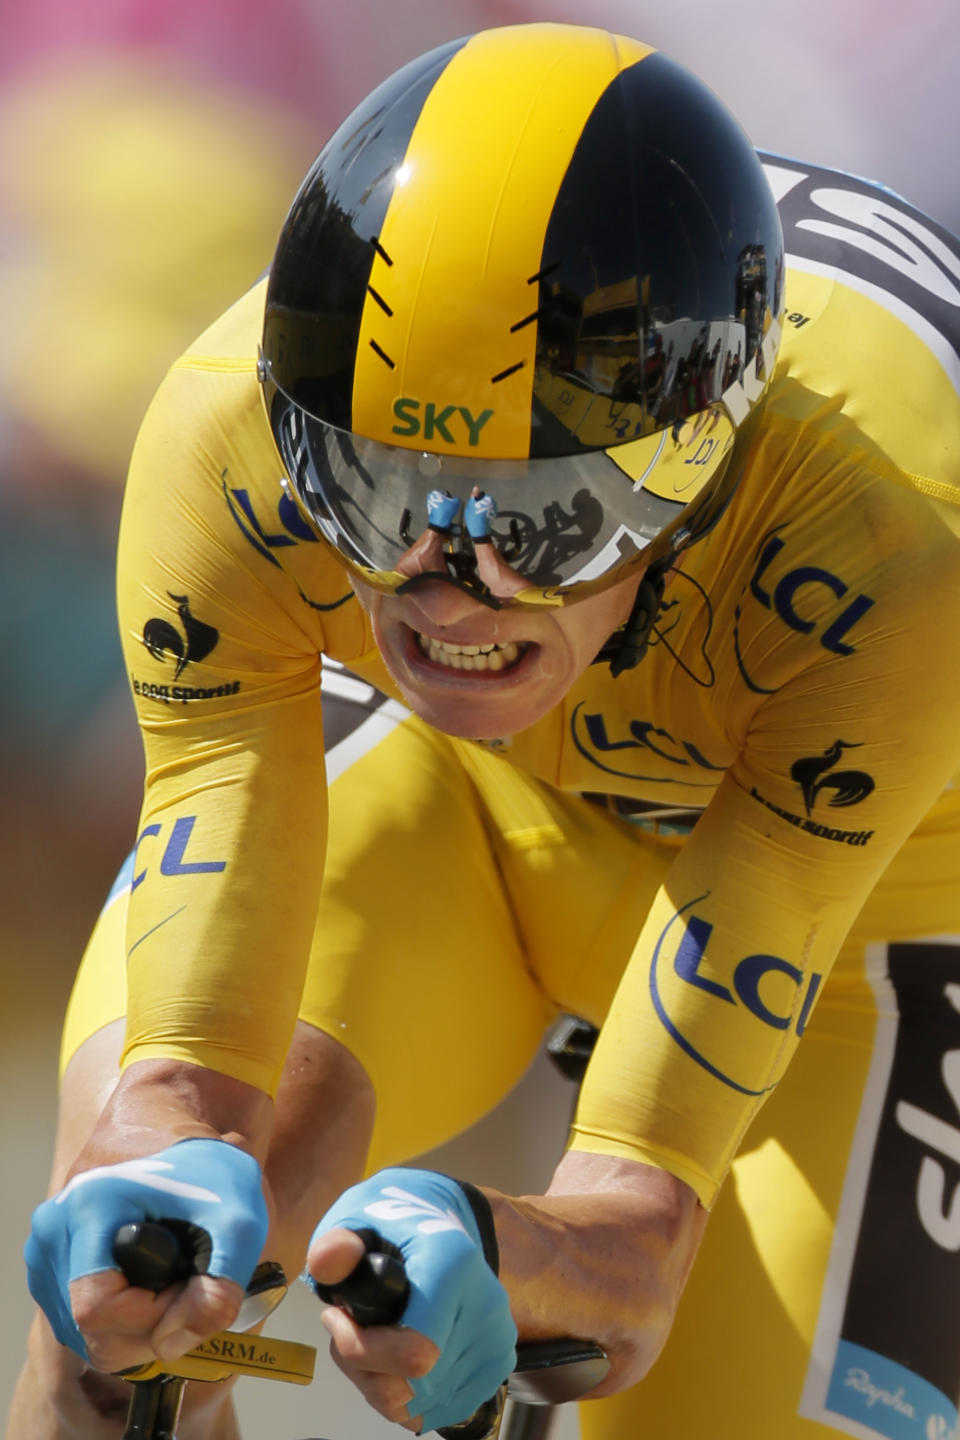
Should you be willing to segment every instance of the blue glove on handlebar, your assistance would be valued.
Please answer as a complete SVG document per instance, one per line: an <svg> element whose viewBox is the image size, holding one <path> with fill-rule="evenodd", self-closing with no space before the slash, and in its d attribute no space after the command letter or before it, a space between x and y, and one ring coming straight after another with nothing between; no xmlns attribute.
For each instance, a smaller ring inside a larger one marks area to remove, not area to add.
<svg viewBox="0 0 960 1440"><path fill-rule="evenodd" d="M24 1252L30 1292L49 1320L57 1340L87 1360L87 1350L70 1308L69 1285L74 1279L117 1267L112 1251L115 1234L125 1223L146 1220L183 1220L204 1229L213 1242L207 1273L233 1280L245 1288L258 1261L266 1237L268 1222L258 1163L248 1153L220 1140L188 1139L155 1154L79 1173L58 1194L36 1208Z"/></svg>
<svg viewBox="0 0 960 1440"><path fill-rule="evenodd" d="M492 540L491 526L498 513L497 505L493 497L480 491L468 498L465 508L464 517L467 530L475 543Z"/></svg>
<svg viewBox="0 0 960 1440"><path fill-rule="evenodd" d="M423 1415L423 1432L463 1421L494 1394L516 1365L516 1332L506 1292L496 1276L497 1248L488 1204L479 1192L444 1175L430 1171L397 1168L384 1170L346 1191L322 1219L313 1238L335 1228L374 1229L401 1251L411 1292L401 1323L431 1338L442 1353L427 1376L409 1379L415 1395L407 1407L411 1416Z"/></svg>
<svg viewBox="0 0 960 1440"><path fill-rule="evenodd" d="M434 490L428 493L426 502L429 528L444 534L449 534L460 510L460 501L447 491Z"/></svg>

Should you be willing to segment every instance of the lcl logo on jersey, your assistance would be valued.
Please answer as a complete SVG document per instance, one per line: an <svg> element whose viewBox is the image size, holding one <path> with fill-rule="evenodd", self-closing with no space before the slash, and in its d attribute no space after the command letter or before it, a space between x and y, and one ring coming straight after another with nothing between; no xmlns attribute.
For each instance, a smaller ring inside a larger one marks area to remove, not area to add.
<svg viewBox="0 0 960 1440"><path fill-rule="evenodd" d="M848 585L837 575L823 567L807 563L794 564L786 551L787 541L773 533L763 542L748 587L749 595L765 609L774 611L789 628L800 634L814 634L823 648L839 656L854 653L853 629L876 602L864 593L851 594ZM826 603L827 615L820 619L817 613Z"/></svg>
<svg viewBox="0 0 960 1440"><path fill-rule="evenodd" d="M222 477L222 492L232 518L245 539L261 557L277 568L283 568L274 551L288 548L302 542L315 545L320 540L301 515L289 489L289 482L284 478L276 508L277 521L282 528L277 529L269 518L265 520L258 512L250 492L244 488L228 487L225 470ZM331 601L317 601L312 599L298 586L301 598L310 608L322 612L334 611L353 599L353 592L348 587L345 593Z"/></svg>
<svg viewBox="0 0 960 1440"><path fill-rule="evenodd" d="M139 887L147 878L150 870L149 865L137 871L138 858L145 841L160 837L162 841L158 868L161 875L167 878L198 874L219 873L226 869L227 863L225 859L198 858L192 852L188 860L187 853L197 821L197 815L176 817L171 826L158 823L152 823L144 827L137 839L132 858L134 871L131 881L131 892Z"/></svg>
<svg viewBox="0 0 960 1440"><path fill-rule="evenodd" d="M577 751L595 766L606 773L632 779L668 780L699 788L714 789L727 764L713 762L701 752L694 742L675 738L671 733L649 721L635 718L625 722L611 722L601 713L589 713L581 701L575 708L571 717L571 735Z"/></svg>
<svg viewBox="0 0 960 1440"><path fill-rule="evenodd" d="M300 514L290 494L281 488L277 505L277 520L281 528L273 528L269 521L263 522L257 513L247 488L229 488L224 477L223 493L232 517L247 541L272 565L279 566L280 562L271 551L293 546L299 542L316 543L319 539Z"/></svg>
<svg viewBox="0 0 960 1440"><path fill-rule="evenodd" d="M819 972L808 973L781 956L765 953L748 954L734 964L729 976L720 977L710 963L708 952L714 926L691 911L707 897L700 897L672 915L658 939L651 964L650 993L659 1021L684 1052L717 1080L740 1093L759 1096L773 1088L780 1074L750 1074L749 1057L757 1052L757 1024L773 1031L803 1034L823 977ZM721 1024L703 1022L702 996L712 996L718 1005L729 1007ZM704 1034L697 1034L685 1016L695 1014ZM690 991L697 991L696 1004L690 1006Z"/></svg>

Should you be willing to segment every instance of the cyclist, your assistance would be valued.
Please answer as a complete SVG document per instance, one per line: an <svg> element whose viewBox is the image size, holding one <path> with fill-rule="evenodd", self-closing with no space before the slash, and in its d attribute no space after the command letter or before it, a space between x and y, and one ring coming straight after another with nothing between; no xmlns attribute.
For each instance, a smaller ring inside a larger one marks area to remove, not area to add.
<svg viewBox="0 0 960 1440"><path fill-rule="evenodd" d="M862 1434L949 1433L956 1376L955 1029L960 983L955 932L960 606L956 242L902 200L861 181L755 153L722 105L681 67L635 40L583 27L535 25L487 31L428 53L387 81L343 124L310 171L286 221L271 272L173 366L145 420L133 457L120 543L119 616L148 765L138 842L84 957L64 1030L62 1112L51 1199L38 1209L26 1254L39 1318L11 1420L17 1434L101 1434L118 1389L107 1373L155 1355L168 1359L229 1321L271 1224L270 1254L331 1284L353 1267L370 1226L404 1253L414 1290L401 1327L360 1330L342 1310L324 1312L337 1359L378 1411L414 1430L461 1420L510 1370L515 1335L593 1337L613 1362L584 1427L611 1434L631 1405L684 1433L810 1435L825 1427ZM516 1198L400 1163L462 1129L510 1090L559 1012L581 1013L601 1029L569 1144L545 1195ZM187 1217L212 1235L209 1273L157 1298L126 1286L109 1255L115 1226L139 1213ZM327 812L320 724L321 654L387 699L341 744ZM204 1435L234 1435L226 1391L202 1395ZM668 1352L632 1398L665 1343L712 1208L716 1211Z"/></svg>

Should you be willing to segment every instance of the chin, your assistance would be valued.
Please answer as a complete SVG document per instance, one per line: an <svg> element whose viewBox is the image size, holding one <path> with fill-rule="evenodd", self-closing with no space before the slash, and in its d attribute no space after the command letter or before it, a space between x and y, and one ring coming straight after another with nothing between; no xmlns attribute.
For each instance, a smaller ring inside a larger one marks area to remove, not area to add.
<svg viewBox="0 0 960 1440"><path fill-rule="evenodd" d="M523 687L513 687L508 694L496 694L494 686L488 686L485 694L459 692L452 686L441 687L411 683L406 677L394 675L408 708L436 729L451 736L470 739L489 740L516 734L534 724L553 708L560 697L544 694L541 687L531 687L531 693Z"/></svg>
<svg viewBox="0 0 960 1440"><path fill-rule="evenodd" d="M429 702L410 695L407 704L431 727L452 737L483 741L503 738L514 735L534 724L540 715L527 710L522 715L511 709L505 709L500 712L483 707L484 713L478 708L454 707Z"/></svg>

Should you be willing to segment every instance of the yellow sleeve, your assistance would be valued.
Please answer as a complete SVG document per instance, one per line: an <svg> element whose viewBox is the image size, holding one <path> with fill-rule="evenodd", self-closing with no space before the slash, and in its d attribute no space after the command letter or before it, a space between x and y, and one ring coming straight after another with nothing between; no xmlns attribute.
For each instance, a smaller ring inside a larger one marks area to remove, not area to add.
<svg viewBox="0 0 960 1440"><path fill-rule="evenodd" d="M279 495L279 467L262 411L252 355L193 354L173 367L148 413L134 451L122 518L118 570L118 603L124 655L145 747L146 776L127 933L129 1004L124 1065L147 1058L174 1056L274 1092L296 1019L321 883L327 822L319 682L325 618L323 604L305 604L303 587L237 524L235 496L267 495L264 476ZM324 546L303 548L312 597L335 599L350 587Z"/></svg>
<svg viewBox="0 0 960 1440"><path fill-rule="evenodd" d="M949 781L960 753L960 669L955 659L960 630L960 550L952 534L921 499L893 493L881 509L870 482L858 493L879 524L862 526L859 539L838 539L837 510L827 507L810 552L831 571L846 544L847 569L863 578L862 590L877 600L860 612L856 647L838 637L832 654L812 636L801 665L791 664L804 642L770 609L754 604L750 613L765 616L752 633L739 632L756 676L776 677L753 714L740 752L674 863L645 924L605 1025L586 1081L572 1138L575 1149L623 1155L673 1171L710 1205L753 1116L784 1073L844 938L885 867ZM793 572L808 582L804 603L817 594L818 571Z"/></svg>

